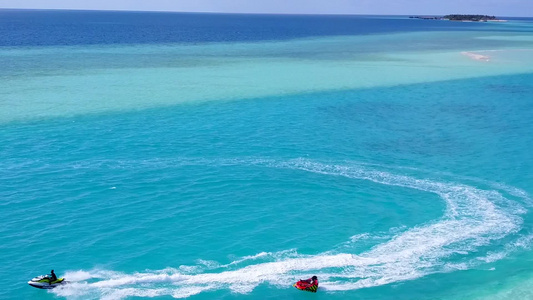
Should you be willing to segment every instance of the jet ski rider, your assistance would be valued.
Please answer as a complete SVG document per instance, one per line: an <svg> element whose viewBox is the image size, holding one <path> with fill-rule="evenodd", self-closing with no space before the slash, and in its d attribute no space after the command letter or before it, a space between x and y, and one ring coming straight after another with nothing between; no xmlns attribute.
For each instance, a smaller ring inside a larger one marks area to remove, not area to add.
<svg viewBox="0 0 533 300"><path fill-rule="evenodd" d="M55 273L54 274L54 270L51 270L51 274L49 276L49 284L53 284L51 283L57 280L57 277Z"/></svg>

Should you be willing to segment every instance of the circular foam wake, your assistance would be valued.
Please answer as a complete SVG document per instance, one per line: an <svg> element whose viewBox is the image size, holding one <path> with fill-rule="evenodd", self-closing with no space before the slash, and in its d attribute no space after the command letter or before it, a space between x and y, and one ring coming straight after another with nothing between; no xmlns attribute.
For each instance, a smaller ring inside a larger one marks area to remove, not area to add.
<svg viewBox="0 0 533 300"><path fill-rule="evenodd" d="M303 275L313 273L321 277L321 289L330 291L351 290L418 278L430 274L469 268L477 264L504 258L513 247L503 247L499 253L482 252L481 248L511 235L517 235L522 223L520 215L526 211L519 202L505 197L502 192L511 190L514 197L530 201L526 193L518 189L501 185L506 189L480 189L470 185L416 178L381 170L379 166L358 164L327 164L301 159L284 161L256 160L235 160L218 162L219 165L253 165L262 167L297 170L332 176L340 176L357 180L366 180L383 185L403 187L436 194L447 204L445 214L439 219L395 233L392 237L363 253L344 253L342 247L314 255L302 255L293 250L271 253L263 252L238 259L231 263L223 265L214 263L215 267L205 269L207 264L204 260L200 266L185 266L141 273L130 274L108 271L79 271L64 275L70 280L87 280L94 277L97 281L92 283L78 282L56 289L52 292L66 297L118 299L130 296L152 297L167 295L177 298L184 298L210 290L226 289L238 293L248 293L262 283L286 287ZM519 235L514 243L520 242L525 248L532 240ZM444 261L450 256L466 258L452 265ZM372 234L362 233L346 243L352 243L362 238L369 238ZM184 164L195 164L189 160Z"/></svg>

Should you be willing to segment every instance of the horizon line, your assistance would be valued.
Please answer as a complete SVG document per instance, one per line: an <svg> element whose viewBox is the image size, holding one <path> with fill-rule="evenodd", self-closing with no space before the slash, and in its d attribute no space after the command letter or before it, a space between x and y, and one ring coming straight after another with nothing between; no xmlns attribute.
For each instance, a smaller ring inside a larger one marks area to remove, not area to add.
<svg viewBox="0 0 533 300"><path fill-rule="evenodd" d="M428 14L363 14L349 13L351 14L343 13L283 13L261 12L227 12L205 11L189 11L167 10L152 10L118 9L89 9L77 8L73 9L69 8L6 8L0 7L0 10L15 10L38 11L82 11L105 12L134 12L169 13L179 13L202 14L227 14L250 15L279 15L296 16L300 15L305 16L443 16L451 14L463 14L465 13ZM492 14L494 16L508 18L533 18L533 16L500 16ZM474 14L464 14L466 15L472 15Z"/></svg>

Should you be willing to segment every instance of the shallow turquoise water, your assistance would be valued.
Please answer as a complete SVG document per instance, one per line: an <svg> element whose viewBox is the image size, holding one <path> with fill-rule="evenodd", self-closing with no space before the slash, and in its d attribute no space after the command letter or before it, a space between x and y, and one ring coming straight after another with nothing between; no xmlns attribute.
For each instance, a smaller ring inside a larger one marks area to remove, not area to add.
<svg viewBox="0 0 533 300"><path fill-rule="evenodd" d="M8 250L6 260L26 271L15 276L21 281L52 266L72 276L84 276L75 270L100 274L87 282L108 282L112 287L73 286L57 295L102 296L168 294L185 295L188 287L212 289L196 297L305 297L283 287L299 277L317 273L322 279L326 297L398 297L412 298L413 289L428 298L459 295L473 287L464 284L465 278L487 278L482 285L520 276L531 276L531 270L523 267L523 260L530 260L531 219L529 192L531 161L530 145L532 76L519 75L375 89L180 106L172 108L3 125L2 170L5 225L2 229L2 243ZM180 280L151 278L160 272L198 276L198 282L180 285ZM463 238L454 227L430 228L454 219L474 232ZM9 292L34 297L43 293L21 284ZM342 253L375 259L376 263L348 262ZM439 194L449 193L458 212L455 217ZM391 285L355 290L366 277L369 287L390 279ZM138 271L142 285L130 285L125 277ZM482 210L496 204L499 211L484 215ZM327 293L327 289L343 289L343 283L349 291ZM482 223L494 220L503 223L490 226ZM428 98L428 93L441 95L440 99ZM525 256L518 265L512 258ZM465 188L457 194L447 189ZM419 278L405 282L402 276ZM235 276L225 276L226 271L235 271ZM279 262L282 266L270 266L268 262ZM427 250L424 243L437 243ZM501 253L503 260L490 258ZM111 283L113 277L125 282ZM209 274L219 278L200 278Z"/></svg>
<svg viewBox="0 0 533 300"><path fill-rule="evenodd" d="M78 299L167 298L214 299L527 299L531 297L533 220L532 207L533 85L532 63L527 38L511 45L499 38L503 32L462 32L471 45L439 47L439 39L451 33L428 34L385 35L369 44L377 49L391 41L426 45L404 52L394 49L375 56L351 46L367 43L372 37L296 40L283 43L204 45L192 50L181 46L108 46L107 51L97 50L90 63L80 63L80 48L3 49L10 56L23 57L2 73L2 106L0 138L0 213L4 222L0 230L2 277L13 276L15 285L0 292L0 298ZM30 288L26 283L31 277L48 272L51 267L73 283L49 292ZM317 295L299 292L291 287L295 279L318 275L321 289ZM473 60L460 51L495 50L489 62ZM131 60L140 51L153 51L154 60ZM35 66L56 56L55 67L40 69ZM287 58L291 45L308 55ZM174 52L189 53L183 58L172 58ZM326 71L305 76L308 70Z"/></svg>

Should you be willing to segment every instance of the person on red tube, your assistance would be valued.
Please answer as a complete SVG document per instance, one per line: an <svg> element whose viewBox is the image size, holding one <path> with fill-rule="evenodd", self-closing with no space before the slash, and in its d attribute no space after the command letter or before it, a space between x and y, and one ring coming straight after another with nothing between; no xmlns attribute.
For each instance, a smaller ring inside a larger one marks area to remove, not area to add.
<svg viewBox="0 0 533 300"><path fill-rule="evenodd" d="M318 285L318 280L317 276L312 276L311 278L304 280L302 280L300 281L305 282L312 286L313 285L319 286Z"/></svg>

